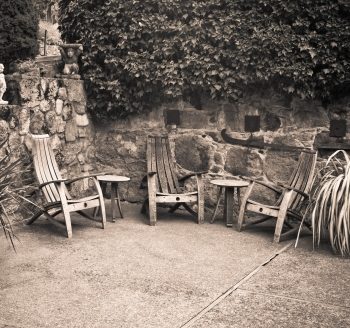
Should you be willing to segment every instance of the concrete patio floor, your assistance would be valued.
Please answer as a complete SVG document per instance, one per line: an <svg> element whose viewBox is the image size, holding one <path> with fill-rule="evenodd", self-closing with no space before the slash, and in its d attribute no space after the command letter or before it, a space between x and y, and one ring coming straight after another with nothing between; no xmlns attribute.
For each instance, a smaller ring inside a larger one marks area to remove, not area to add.
<svg viewBox="0 0 350 328"><path fill-rule="evenodd" d="M224 221L218 220L213 224L197 225L191 217L182 214L167 214L163 209L156 227L150 227L139 213L140 205L123 204L125 219L118 219L116 223L108 222L106 230L100 229L99 225L78 216L73 217L73 239L66 239L63 232L42 218L31 226L17 227L16 232L22 243L17 245L17 255L13 252L3 237L0 241L0 328L75 327L158 327L210 327L216 328L239 327L350 327L350 260L334 256L328 248L312 251L311 236L303 238L300 246L296 249L287 242L277 245L272 243L273 227L258 227L239 233L225 226Z"/></svg>

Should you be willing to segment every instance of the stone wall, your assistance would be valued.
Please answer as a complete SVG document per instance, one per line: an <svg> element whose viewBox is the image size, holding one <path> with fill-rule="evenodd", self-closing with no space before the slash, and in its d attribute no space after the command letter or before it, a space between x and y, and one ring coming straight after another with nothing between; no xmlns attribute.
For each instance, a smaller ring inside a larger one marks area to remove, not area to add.
<svg viewBox="0 0 350 328"><path fill-rule="evenodd" d="M52 146L63 175L67 177L86 175L93 170L90 153L94 137L93 129L86 111L86 97L83 80L55 77L56 70L43 71L41 65L33 64L21 69L15 73L6 77L8 86L7 97L11 105L1 107L2 112L0 126L5 126L10 133L9 146L13 148L10 152L28 153L28 149L24 145L30 146L30 134L49 134L52 138ZM86 180L75 188L86 189L88 186Z"/></svg>
<svg viewBox="0 0 350 328"><path fill-rule="evenodd" d="M190 171L209 171L205 176L206 202L207 207L213 207L216 190L208 181L216 177L244 175L277 182L286 182L296 163L301 148L317 148L324 144L344 141L329 136L329 123L331 118L344 118L350 127L350 98L345 98L327 108L318 102L282 97L271 91L255 92L234 104L216 102L200 99L200 111L188 103L182 101L164 105L148 113L113 122L92 122L86 112L86 100L83 81L72 79L54 77L54 70L46 69L44 64L41 69L37 66L21 73L17 73L7 77L9 86L8 97L13 105L1 108L0 135L2 130L10 131L12 149L16 151L29 133L47 133L53 136L53 144L62 172L69 177L88 173L92 171L103 171L131 177L131 183L122 185L121 193L127 201L140 202L144 197L144 191L139 189L140 183L146 172L146 135L168 134L180 174ZM251 147L225 142L221 133L224 128L229 137L242 141L255 140L261 143L279 145L281 149ZM245 115L260 116L260 128L255 133L245 132ZM169 113L175 113L176 126L172 120ZM268 193L261 192L260 196L271 197ZM86 184L78 188L87 188ZM345 141L350 137L348 132ZM290 147L284 150L285 145Z"/></svg>
<svg viewBox="0 0 350 328"><path fill-rule="evenodd" d="M272 92L256 93L248 95L238 103L233 104L203 101L200 110L185 102L166 104L150 113L116 122L107 122L101 125L95 124L96 135L95 140L95 161L100 169L113 171L130 176L132 180L124 196L130 201L139 201L144 197L139 188L139 184L146 171L146 135L169 134L180 174L189 171L209 171L205 176L206 206L213 207L216 191L209 183L210 179L219 177L240 176L260 177L265 180L277 182L286 182L296 165L301 148L317 149L320 145L318 141L322 135L324 143L332 143L341 141L336 138L329 137L329 126L330 118L348 117L350 102L350 98L325 108L321 103L293 98L288 99L281 97ZM226 129L228 135L235 139L244 140L251 138L269 144L278 145L277 149L268 147L258 148L231 144L224 141L221 134L222 129ZM253 133L245 132L245 115L260 115L260 130ZM167 125L167 112L178 109L180 122L176 125L171 124ZM271 197L266 191L261 191L260 198Z"/></svg>

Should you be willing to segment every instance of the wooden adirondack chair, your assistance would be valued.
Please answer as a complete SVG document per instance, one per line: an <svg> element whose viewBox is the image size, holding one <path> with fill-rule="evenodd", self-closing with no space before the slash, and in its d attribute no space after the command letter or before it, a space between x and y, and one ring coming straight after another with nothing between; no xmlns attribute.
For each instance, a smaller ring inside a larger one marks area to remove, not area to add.
<svg viewBox="0 0 350 328"><path fill-rule="evenodd" d="M313 179L317 156L317 152L311 151L302 151L299 157L298 163L289 180L286 185L276 185L257 180L251 180L241 204L238 221L238 232L251 225L261 223L271 218L277 219L274 236L274 242L278 243L281 237L284 238L296 232L298 227L294 226L285 219L289 216L299 220L303 219L301 211L305 200L309 198L308 193L312 186ZM276 202L270 205L260 203L250 198L256 184L263 186L277 193L279 196ZM245 213L249 211L261 214L264 217L245 223ZM290 230L282 234L282 230L285 224Z"/></svg>
<svg viewBox="0 0 350 328"><path fill-rule="evenodd" d="M178 179L170 149L168 137L159 137L149 136L147 139L147 177L148 197L143 204L142 211L144 214L148 211L150 225L156 225L157 215L157 204L162 203L176 203L169 211L174 213L181 205L193 215L197 217L198 223L202 223L204 219L204 200L202 179L201 175L206 172L195 172ZM197 180L197 190L192 192L185 192L179 184L192 176L196 176ZM198 208L196 213L187 203L196 203Z"/></svg>
<svg viewBox="0 0 350 328"><path fill-rule="evenodd" d="M101 218L102 228L105 228L106 218L104 202L101 188L96 178L97 174L75 178L68 180L62 178L53 152L50 143L50 139L48 135L32 135L32 153L35 172L36 177L39 184L39 189L43 195L44 201L43 207L34 214L26 224L31 224L42 215L43 215L56 225L65 226L68 238L72 238L72 230L70 212L77 212L85 217L89 219L96 220L97 209L101 208ZM90 196L77 199L73 199L69 193L66 186L71 183L86 178L92 178L96 187L97 193ZM54 217L63 212L65 224L54 219ZM82 211L91 208L95 208L94 218Z"/></svg>

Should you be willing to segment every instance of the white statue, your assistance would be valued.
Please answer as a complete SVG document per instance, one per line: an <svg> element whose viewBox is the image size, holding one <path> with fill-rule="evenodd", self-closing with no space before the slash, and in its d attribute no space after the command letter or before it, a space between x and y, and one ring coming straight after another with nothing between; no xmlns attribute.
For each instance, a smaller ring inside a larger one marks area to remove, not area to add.
<svg viewBox="0 0 350 328"><path fill-rule="evenodd" d="M3 73L4 69L4 65L0 63L0 105L3 105L8 104L8 101L2 100L2 98L6 90L6 86L5 75Z"/></svg>

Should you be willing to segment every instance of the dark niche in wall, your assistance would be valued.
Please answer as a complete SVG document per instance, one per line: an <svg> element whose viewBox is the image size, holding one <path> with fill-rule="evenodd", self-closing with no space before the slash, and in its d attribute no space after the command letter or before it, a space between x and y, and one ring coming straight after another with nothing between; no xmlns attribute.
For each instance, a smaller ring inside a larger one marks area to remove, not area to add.
<svg viewBox="0 0 350 328"><path fill-rule="evenodd" d="M332 137L342 138L346 136L346 120L344 119L334 119L330 121L330 129L329 136Z"/></svg>
<svg viewBox="0 0 350 328"><path fill-rule="evenodd" d="M165 124L168 125L180 125L180 111L178 110L166 110L165 115Z"/></svg>
<svg viewBox="0 0 350 328"><path fill-rule="evenodd" d="M256 132L260 130L260 115L245 115L245 132Z"/></svg>

